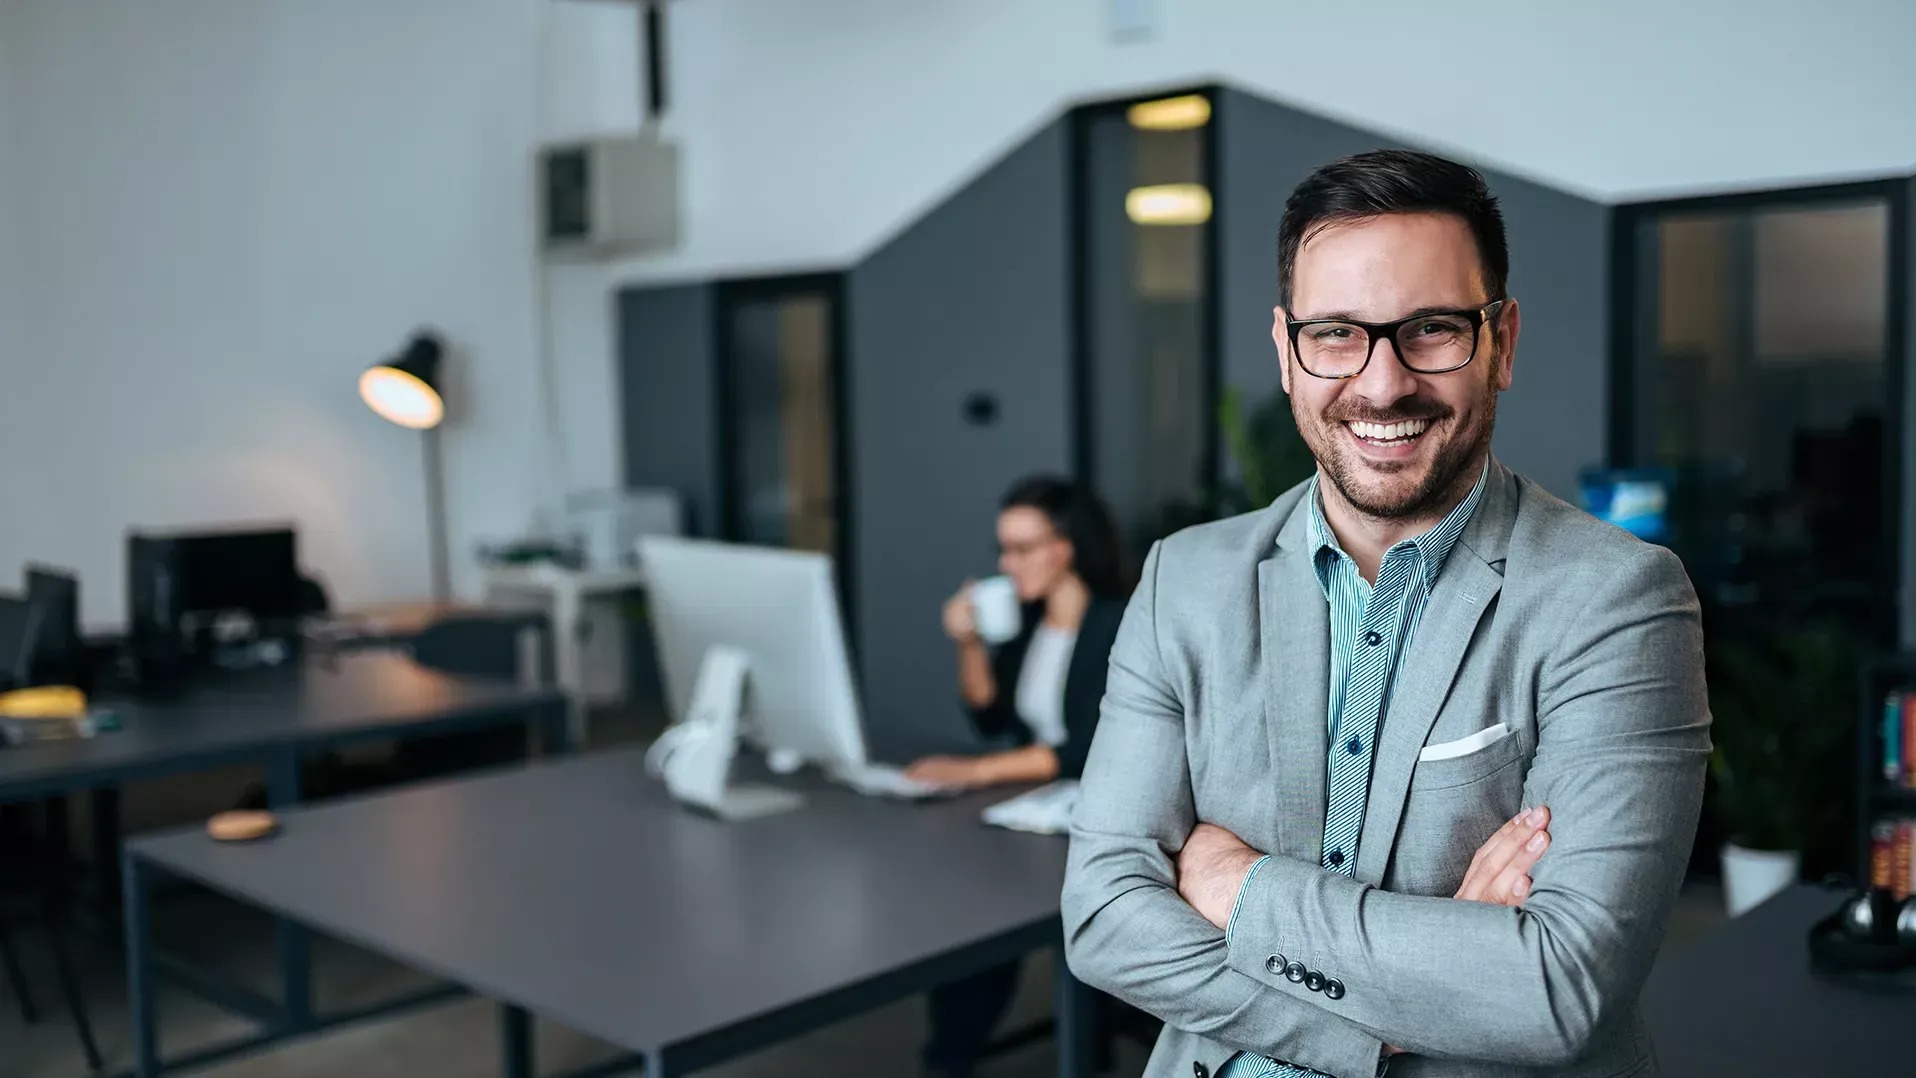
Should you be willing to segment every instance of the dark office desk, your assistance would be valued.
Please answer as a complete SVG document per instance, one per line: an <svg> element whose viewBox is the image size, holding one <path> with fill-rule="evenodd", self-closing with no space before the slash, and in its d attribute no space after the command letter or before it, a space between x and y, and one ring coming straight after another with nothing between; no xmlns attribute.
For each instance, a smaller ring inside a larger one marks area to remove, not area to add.
<svg viewBox="0 0 1916 1078"><path fill-rule="evenodd" d="M318 658L280 668L213 674L169 696L101 702L122 715L123 728L89 738L0 748L0 803L113 786L129 781L244 762L264 762L269 768L270 799L277 805L298 801L298 761L302 755L377 740L419 736L515 723L535 723L550 738L564 738L565 699L555 690L449 677L423 669L401 655L367 652Z"/></svg>
<svg viewBox="0 0 1916 1078"><path fill-rule="evenodd" d="M1837 908L1841 893L1798 885L1696 942L1660 960L1644 991L1643 1004L1664 1075L1691 1076L1790 1074L1817 1075L1886 1075L1911 1072L1909 1030L1916 1025L1916 995L1871 992L1824 980L1811 973L1805 939L1810 926Z"/></svg>
<svg viewBox="0 0 1916 1078"><path fill-rule="evenodd" d="M343 651L382 648L405 649L432 626L449 619L490 621L513 628L548 633L551 620L544 610L515 608L450 601L403 601L348 608L308 629ZM539 659L545 680L553 680L552 640L544 638Z"/></svg>
<svg viewBox="0 0 1916 1078"><path fill-rule="evenodd" d="M222 846L193 830L134 840L127 852L130 959L138 1075L160 1074L141 890L159 876L185 877L500 1001L505 1075L531 1074L531 1013L637 1053L596 1074L644 1066L648 1078L682 1075L1060 941L1059 900L1067 847L1061 839L986 828L977 816L1002 791L924 805L878 800L813 783L808 804L794 813L729 825L676 806L643 769L641 751L625 750L288 812L278 837L254 845ZM1060 1074L1088 1075L1086 996L1060 965ZM860 1073L862 1060L846 1059L846 1073Z"/></svg>

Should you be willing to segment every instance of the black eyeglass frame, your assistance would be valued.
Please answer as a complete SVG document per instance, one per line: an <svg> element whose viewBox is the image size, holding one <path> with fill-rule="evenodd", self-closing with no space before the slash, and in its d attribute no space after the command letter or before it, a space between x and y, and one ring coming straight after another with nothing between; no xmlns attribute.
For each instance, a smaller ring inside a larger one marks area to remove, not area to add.
<svg viewBox="0 0 1916 1078"><path fill-rule="evenodd" d="M1486 304L1480 308L1443 311L1427 311L1391 322L1371 323L1341 318L1292 320L1286 311L1285 322L1292 353L1301 369L1312 376L1328 380L1348 380L1361 375L1368 366L1379 340L1387 338L1392 342L1395 357L1406 369L1418 374L1443 374L1462 369L1474 360L1484 325L1495 321L1510 298L1506 297ZM1449 367L1425 370L1410 366L1396 337L1396 333L1406 325L1425 319L1450 316L1463 317L1471 321L1473 336L1471 349L1463 361ZM1311 370L1304 361L1298 342L1299 329L1315 325L1344 325L1364 329L1368 335L1368 347L1365 362L1349 374L1325 375Z"/></svg>

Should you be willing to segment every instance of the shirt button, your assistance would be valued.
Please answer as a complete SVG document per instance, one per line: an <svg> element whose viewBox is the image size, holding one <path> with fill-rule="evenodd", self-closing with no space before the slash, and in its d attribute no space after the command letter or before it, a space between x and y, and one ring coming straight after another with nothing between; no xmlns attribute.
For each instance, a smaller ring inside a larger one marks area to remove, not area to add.
<svg viewBox="0 0 1916 1078"><path fill-rule="evenodd" d="M1346 993L1345 987L1341 981L1333 978L1326 980L1323 991L1326 997L1334 1001L1343 998Z"/></svg>
<svg viewBox="0 0 1916 1078"><path fill-rule="evenodd" d="M1363 749L1362 739L1354 738L1347 743L1346 748L1350 755L1355 756L1360 755Z"/></svg>
<svg viewBox="0 0 1916 1078"><path fill-rule="evenodd" d="M1366 644L1372 647L1379 646L1383 639L1380 633L1373 630L1366 633L1365 638Z"/></svg>
<svg viewBox="0 0 1916 1078"><path fill-rule="evenodd" d="M1345 854L1340 850L1334 850L1328 856L1329 862L1334 866L1341 866L1345 859Z"/></svg>
<svg viewBox="0 0 1916 1078"><path fill-rule="evenodd" d="M1285 967L1284 976L1293 983L1302 983L1306 977L1307 969L1301 962L1292 961Z"/></svg>
<svg viewBox="0 0 1916 1078"><path fill-rule="evenodd" d="M1265 965L1268 972L1274 975L1282 975L1288 960L1281 954L1273 954L1267 958Z"/></svg>
<svg viewBox="0 0 1916 1078"><path fill-rule="evenodd" d="M1326 983L1326 979L1322 973L1318 971L1312 970L1307 972L1304 984L1307 989L1314 992L1322 992Z"/></svg>

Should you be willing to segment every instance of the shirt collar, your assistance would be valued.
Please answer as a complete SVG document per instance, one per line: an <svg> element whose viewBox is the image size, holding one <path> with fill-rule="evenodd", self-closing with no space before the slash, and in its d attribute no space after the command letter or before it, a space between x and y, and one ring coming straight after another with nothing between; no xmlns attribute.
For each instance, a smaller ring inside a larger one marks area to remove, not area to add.
<svg viewBox="0 0 1916 1078"><path fill-rule="evenodd" d="M1408 548L1420 559L1425 591L1434 587L1437 578L1479 503L1486 485L1489 461L1487 457L1484 467L1469 494L1432 528L1415 537L1400 541L1385 554L1387 558ZM1338 542L1324 515L1319 487L1320 476L1314 475L1306 495L1310 511L1307 519L1308 547L1313 553L1313 564L1321 586L1329 598L1331 585L1330 568L1338 558L1349 558Z"/></svg>

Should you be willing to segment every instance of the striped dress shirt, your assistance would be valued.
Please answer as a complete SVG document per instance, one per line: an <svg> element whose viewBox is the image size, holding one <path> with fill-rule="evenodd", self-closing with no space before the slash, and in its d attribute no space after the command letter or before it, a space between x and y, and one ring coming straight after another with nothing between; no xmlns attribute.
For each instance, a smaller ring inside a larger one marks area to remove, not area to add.
<svg viewBox="0 0 1916 1078"><path fill-rule="evenodd" d="M1343 551L1324 516L1317 478L1307 493L1308 539L1315 570L1329 607L1330 669L1328 709L1329 743L1322 868L1352 877L1365 812L1375 744L1399 666L1441 570L1480 501L1489 462L1468 496L1430 530L1392 546L1385 554L1373 586L1364 580L1354 560ZM1317 1073L1245 1052L1225 1063L1217 1078L1294 1078ZM1268 857L1255 862L1245 879L1247 884Z"/></svg>

